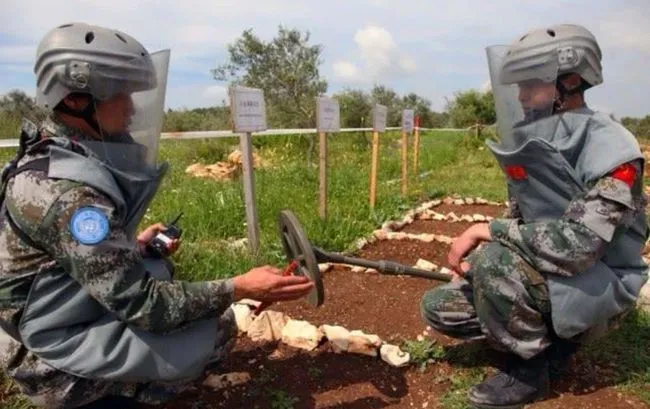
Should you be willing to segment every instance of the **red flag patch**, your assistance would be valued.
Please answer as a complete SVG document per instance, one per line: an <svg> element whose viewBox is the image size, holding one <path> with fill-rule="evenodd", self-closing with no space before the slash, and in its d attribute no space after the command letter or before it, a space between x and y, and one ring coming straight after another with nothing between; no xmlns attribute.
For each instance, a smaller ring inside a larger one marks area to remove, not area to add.
<svg viewBox="0 0 650 409"><path fill-rule="evenodd" d="M632 164L627 163L618 167L611 173L611 177L622 181L628 185L628 186L632 187L636 178L637 170Z"/></svg>
<svg viewBox="0 0 650 409"><path fill-rule="evenodd" d="M513 180L523 180L527 179L527 173L524 167L519 165L508 165L505 169L508 176Z"/></svg>

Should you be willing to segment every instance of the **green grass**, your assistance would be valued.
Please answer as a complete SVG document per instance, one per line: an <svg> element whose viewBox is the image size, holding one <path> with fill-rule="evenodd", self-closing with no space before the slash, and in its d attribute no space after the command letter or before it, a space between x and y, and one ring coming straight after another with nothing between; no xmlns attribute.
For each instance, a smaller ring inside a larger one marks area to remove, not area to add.
<svg viewBox="0 0 650 409"><path fill-rule="evenodd" d="M485 376L484 370L478 367L477 368L459 369L449 378L450 386L446 393L440 398L440 402L443 408L448 409L469 409L470 407L467 398L467 392L470 387L482 381Z"/></svg>
<svg viewBox="0 0 650 409"><path fill-rule="evenodd" d="M582 352L585 357L595 364L612 369L612 374L608 382L616 385L623 391L634 394L646 403L650 405L650 314L639 311L633 311L624 321L619 329L611 333L606 337L591 344Z"/></svg>
<svg viewBox="0 0 650 409"><path fill-rule="evenodd" d="M414 340L406 340L403 344L401 349L409 354L411 363L417 367L421 372L425 371L428 365L434 363L445 356L445 352L443 347L437 344L435 340L424 340L420 341Z"/></svg>
<svg viewBox="0 0 650 409"><path fill-rule="evenodd" d="M243 189L241 181L219 182L188 177L184 169L193 162L212 163L224 159L228 153L237 147L237 140L231 138L207 141L164 141L161 148L161 158L171 163L171 170L145 218L144 224L167 220L181 210L185 213L181 222L184 229L183 243L177 257L181 277L197 280L231 276L246 271L256 264L265 263L281 265L284 261L277 230L277 217L280 210L288 207L296 214L313 243L332 251L343 251L350 248L359 237L366 236L384 221L394 218L422 199L456 192L469 195L476 189L478 176L483 176L482 190L487 198L503 199L504 191L503 180L495 163L485 151L463 149L462 134L447 132L426 132L421 139L420 173L432 172L421 178L410 177L408 197L400 197L400 183L385 183L401 177L399 134L383 134L380 144L377 199L374 210L369 207L370 135L354 134L341 134L329 137L328 204L328 220L323 222L318 215L319 182L317 149L309 150L309 136L292 137L276 136L253 138L257 153L270 164L256 171L255 182L261 246L258 260L253 260L246 252L228 250L222 243L247 236ZM469 174L462 169L484 167ZM468 165L459 167L459 162Z"/></svg>

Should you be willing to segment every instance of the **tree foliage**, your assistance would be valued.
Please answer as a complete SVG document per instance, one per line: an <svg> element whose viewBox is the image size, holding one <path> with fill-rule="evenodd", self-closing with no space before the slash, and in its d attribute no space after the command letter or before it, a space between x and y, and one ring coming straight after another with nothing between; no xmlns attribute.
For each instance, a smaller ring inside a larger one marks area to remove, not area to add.
<svg viewBox="0 0 650 409"><path fill-rule="evenodd" d="M322 62L319 58L322 51L322 45L309 45L310 36L308 32L304 34L294 29L290 30L280 26L276 37L269 42L264 42L255 35L251 29L247 30L232 44L228 45L229 61L210 71L216 80L262 89L267 103L268 122L271 126L304 127L315 126L315 97L324 94L327 90L327 82L320 77L319 67Z"/></svg>
<svg viewBox="0 0 650 409"><path fill-rule="evenodd" d="M632 133L637 137L646 138L650 138L650 115L647 115L643 118L639 118L623 117L621 120L622 125L624 126Z"/></svg>
<svg viewBox="0 0 650 409"><path fill-rule="evenodd" d="M493 96L491 91L483 93L472 89L472 90L456 92L453 99L447 102L446 111L448 113L451 126L464 128L479 123L486 125L492 124L496 122L496 114Z"/></svg>

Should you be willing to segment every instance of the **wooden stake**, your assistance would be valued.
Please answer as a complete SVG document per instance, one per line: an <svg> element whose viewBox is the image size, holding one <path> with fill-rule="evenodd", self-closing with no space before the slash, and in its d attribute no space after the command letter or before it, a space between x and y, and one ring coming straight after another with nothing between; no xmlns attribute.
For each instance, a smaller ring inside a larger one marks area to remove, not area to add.
<svg viewBox="0 0 650 409"><path fill-rule="evenodd" d="M252 136L250 131L240 136L240 147L242 154L242 162L246 212L246 217L249 245L254 259L257 260L259 253L259 231L257 210L256 208L255 193L254 172L253 165L252 146L251 142Z"/></svg>
<svg viewBox="0 0 650 409"><path fill-rule="evenodd" d="M407 132L403 130L402 133L402 142L401 146L402 150L402 177L401 192L402 196L407 196L407 176L408 174L407 169L408 155L407 157L408 147L408 137Z"/></svg>
<svg viewBox="0 0 650 409"><path fill-rule="evenodd" d="M319 212L321 219L325 220L327 217L327 147L327 134L324 132L319 132L319 156L320 178L320 193Z"/></svg>
<svg viewBox="0 0 650 409"><path fill-rule="evenodd" d="M375 205L376 199L376 188L377 178L378 158L379 136L379 132L375 131L373 132L372 151L372 166L371 170L370 193L370 206L373 210Z"/></svg>
<svg viewBox="0 0 650 409"><path fill-rule="evenodd" d="M419 127L415 127L414 132L414 140L413 167L413 171L416 176L416 178L419 173L419 150L420 140Z"/></svg>

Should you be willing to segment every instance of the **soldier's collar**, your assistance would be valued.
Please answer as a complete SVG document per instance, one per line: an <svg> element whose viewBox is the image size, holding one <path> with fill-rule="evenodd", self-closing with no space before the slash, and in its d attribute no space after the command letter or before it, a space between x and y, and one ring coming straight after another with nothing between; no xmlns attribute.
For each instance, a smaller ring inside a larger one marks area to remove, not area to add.
<svg viewBox="0 0 650 409"><path fill-rule="evenodd" d="M93 140L93 138L79 128L73 127L63 122L56 113L51 113L43 122L41 126L41 136L45 138L54 137L66 138L75 141Z"/></svg>

